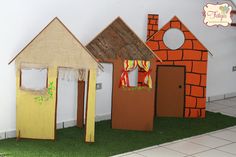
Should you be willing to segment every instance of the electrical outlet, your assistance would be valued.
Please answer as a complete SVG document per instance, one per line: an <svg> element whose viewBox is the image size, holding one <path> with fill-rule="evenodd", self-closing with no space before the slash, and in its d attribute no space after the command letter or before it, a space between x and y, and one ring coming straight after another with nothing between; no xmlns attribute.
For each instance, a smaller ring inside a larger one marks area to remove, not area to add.
<svg viewBox="0 0 236 157"><path fill-rule="evenodd" d="M96 90L98 90L102 89L102 83L97 83L96 86Z"/></svg>
<svg viewBox="0 0 236 157"><path fill-rule="evenodd" d="M236 66L233 66L232 70L233 72L236 71Z"/></svg>

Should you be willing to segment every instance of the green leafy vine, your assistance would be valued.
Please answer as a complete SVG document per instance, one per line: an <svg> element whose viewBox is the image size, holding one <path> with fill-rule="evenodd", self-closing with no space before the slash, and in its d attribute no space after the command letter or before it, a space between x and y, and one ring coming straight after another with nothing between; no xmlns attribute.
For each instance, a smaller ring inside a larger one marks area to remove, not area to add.
<svg viewBox="0 0 236 157"><path fill-rule="evenodd" d="M49 100L53 98L53 94L56 88L55 87L54 82L49 82L49 85L47 89L47 94L45 95L38 96L34 98L35 102L40 103L38 104L42 104L44 102Z"/></svg>

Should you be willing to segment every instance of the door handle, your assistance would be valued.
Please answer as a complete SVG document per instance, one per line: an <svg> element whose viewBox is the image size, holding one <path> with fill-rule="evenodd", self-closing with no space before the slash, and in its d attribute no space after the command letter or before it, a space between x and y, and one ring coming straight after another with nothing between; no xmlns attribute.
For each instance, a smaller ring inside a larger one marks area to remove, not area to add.
<svg viewBox="0 0 236 157"><path fill-rule="evenodd" d="M181 89L182 87L182 85L177 86Z"/></svg>

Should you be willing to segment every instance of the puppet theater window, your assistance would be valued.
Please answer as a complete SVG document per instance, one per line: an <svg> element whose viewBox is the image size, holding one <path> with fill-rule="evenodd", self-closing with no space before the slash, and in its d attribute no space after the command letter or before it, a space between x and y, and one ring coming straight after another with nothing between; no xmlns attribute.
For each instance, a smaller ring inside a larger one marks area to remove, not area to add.
<svg viewBox="0 0 236 157"><path fill-rule="evenodd" d="M120 82L120 87L126 87L130 88L135 87L145 87L152 88L152 81L150 73L151 73L150 65L150 61L134 60L125 60L124 63L124 67L123 71L121 75Z"/></svg>
<svg viewBox="0 0 236 157"><path fill-rule="evenodd" d="M47 87L47 74L48 72L46 68L25 68L21 69L21 74L20 85L22 89L30 90L39 91L45 90Z"/></svg>
<svg viewBox="0 0 236 157"><path fill-rule="evenodd" d="M129 86L132 87L137 87L138 85L138 67L137 67L131 71L128 72Z"/></svg>

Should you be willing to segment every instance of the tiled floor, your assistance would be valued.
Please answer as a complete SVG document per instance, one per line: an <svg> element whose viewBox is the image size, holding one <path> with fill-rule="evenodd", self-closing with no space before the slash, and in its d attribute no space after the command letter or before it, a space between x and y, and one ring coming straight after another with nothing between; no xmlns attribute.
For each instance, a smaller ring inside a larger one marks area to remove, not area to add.
<svg viewBox="0 0 236 157"><path fill-rule="evenodd" d="M131 152L114 156L112 157L236 157L236 126L232 127L201 135L168 143L163 144L154 146ZM236 117L236 98L228 99L207 103L207 110L213 112L220 112L227 115Z"/></svg>

